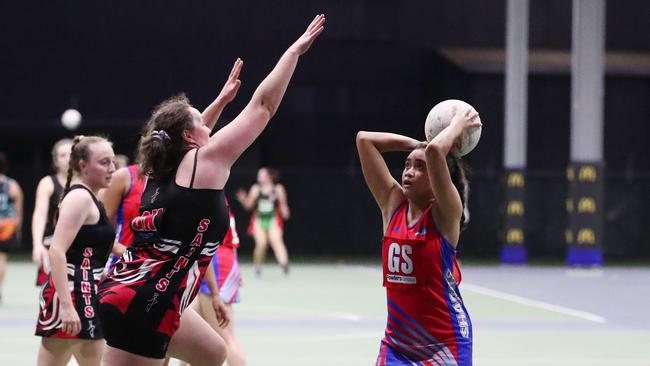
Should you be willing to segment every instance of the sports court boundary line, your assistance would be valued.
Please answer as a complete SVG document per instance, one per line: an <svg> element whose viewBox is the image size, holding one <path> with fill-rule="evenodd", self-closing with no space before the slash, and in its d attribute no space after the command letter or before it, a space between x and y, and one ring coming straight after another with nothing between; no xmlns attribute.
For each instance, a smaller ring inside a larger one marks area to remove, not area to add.
<svg viewBox="0 0 650 366"><path fill-rule="evenodd" d="M468 290L476 293L509 301L528 306L534 307L575 317L602 324L606 322L606 318L599 315L583 311L573 309L541 301L530 299L520 296L499 291L476 285L464 283L460 286L464 290Z"/></svg>
<svg viewBox="0 0 650 366"><path fill-rule="evenodd" d="M361 316L357 315L357 314L341 312L329 312L328 315L338 318L347 320L355 322L359 322L361 320Z"/></svg>

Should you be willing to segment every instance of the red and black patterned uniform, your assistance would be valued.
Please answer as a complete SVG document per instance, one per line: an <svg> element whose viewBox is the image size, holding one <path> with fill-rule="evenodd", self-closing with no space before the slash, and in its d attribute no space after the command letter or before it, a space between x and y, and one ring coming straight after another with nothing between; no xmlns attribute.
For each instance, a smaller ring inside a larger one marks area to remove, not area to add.
<svg viewBox="0 0 650 366"><path fill-rule="evenodd" d="M86 189L91 196L100 213L100 218L96 224L82 225L66 253L68 283L71 293L72 301L81 321L81 331L77 336L72 336L61 331L62 322L60 311L60 304L51 274L47 275L46 281L41 290L39 302L39 313L35 335L39 336L61 338L98 339L104 338L98 311L97 288L107 258L113 244L115 234L111 223L107 216L103 206L87 188L81 185L73 185L67 192L76 189Z"/></svg>
<svg viewBox="0 0 650 366"><path fill-rule="evenodd" d="M63 187L59 182L56 174L48 176L52 181L53 185L53 191L49 199L47 218L42 242L45 248L49 249L54 231L54 214L58 206L61 194L63 191ZM44 262L38 269L36 283L37 286L42 286L45 282L50 271L49 262L46 255L44 257Z"/></svg>
<svg viewBox="0 0 650 366"><path fill-rule="evenodd" d="M106 279L100 286L100 312L108 345L132 353L147 357L164 358L171 337L178 328L181 314L195 297L210 261L221 242L229 226L229 218L223 191L210 189L192 189L197 160L196 155L189 189L176 184L173 177L169 182L162 182L149 178L142 196L139 216L130 221L135 235L133 243L116 263Z"/></svg>

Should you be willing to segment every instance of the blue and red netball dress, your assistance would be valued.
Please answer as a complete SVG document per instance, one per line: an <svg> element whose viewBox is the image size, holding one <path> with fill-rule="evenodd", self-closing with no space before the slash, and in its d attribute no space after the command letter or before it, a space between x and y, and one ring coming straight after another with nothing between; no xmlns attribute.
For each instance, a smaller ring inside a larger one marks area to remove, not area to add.
<svg viewBox="0 0 650 366"><path fill-rule="evenodd" d="M134 236L133 230L131 229L130 222L133 218L139 216L139 209L141 201L141 197L146 183L147 177L139 173L139 165L135 164L127 167L130 177L129 189L126 194L122 199L116 213L116 237L118 242L128 248L132 243ZM112 252L106 266L108 272L119 257Z"/></svg>
<svg viewBox="0 0 650 366"><path fill-rule="evenodd" d="M61 338L98 339L103 338L102 327L98 312L97 286L103 271L103 267L112 246L115 234L103 206L89 190L91 195L100 213L100 219L96 224L82 225L66 254L69 289L63 289L71 292L72 301L81 321L81 331L77 336L72 336L61 331L62 324L59 299L51 274L47 274L47 279L41 290L39 302L39 312L35 335L39 336ZM88 189L81 185L73 185L68 191L75 189Z"/></svg>
<svg viewBox="0 0 650 366"><path fill-rule="evenodd" d="M168 181L161 182L149 178L141 199L140 215L130 222L135 235L131 245L113 267L107 278L100 286L100 315L104 324L105 337L109 346L142 356L154 358L164 358L171 338L179 326L181 314L196 296L206 270L228 228L228 214L223 191L211 189L192 189L197 161L195 156L190 188L178 186L173 177Z"/></svg>
<svg viewBox="0 0 650 366"><path fill-rule="evenodd" d="M139 209L141 201L141 197L146 183L146 177L139 172L139 165L135 164L127 167L130 177L130 181L129 190L123 198L118 208L116 215L116 236L119 242L120 243L127 247L133 242L134 234L129 224L132 218L139 216Z"/></svg>
<svg viewBox="0 0 650 366"><path fill-rule="evenodd" d="M240 301L239 293L238 291L241 286L241 276L237 256L237 249L240 245L236 227L234 215L229 210L230 222L230 226L223 240L223 244L218 248L216 253L212 259L213 266L218 285L220 298L226 303L235 303ZM208 295L212 295L204 279L201 285L200 292Z"/></svg>
<svg viewBox="0 0 650 366"><path fill-rule="evenodd" d="M53 186L53 191L49 198L47 218L46 224L44 230L43 238L42 242L45 248L49 249L54 231L54 215L59 203L61 194L63 191L63 187L57 178L57 174L53 174L48 177L52 180ZM45 282L50 271L49 261L47 256L44 256L43 262L38 269L36 283L37 286L42 286Z"/></svg>
<svg viewBox="0 0 650 366"><path fill-rule="evenodd" d="M454 248L438 231L432 219L430 204L417 222L409 228L407 221L408 200L401 204L392 217L384 237L382 250L383 264L383 284L386 288L388 315L387 324L376 365L457 365L464 366L472 364L472 325L458 288L460 278L455 259L456 253Z"/></svg>

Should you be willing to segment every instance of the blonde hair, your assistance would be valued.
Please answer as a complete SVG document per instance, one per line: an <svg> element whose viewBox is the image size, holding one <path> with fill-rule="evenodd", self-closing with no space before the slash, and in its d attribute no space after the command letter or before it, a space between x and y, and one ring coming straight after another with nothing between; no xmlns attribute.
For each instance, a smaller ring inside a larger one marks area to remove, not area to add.
<svg viewBox="0 0 650 366"><path fill-rule="evenodd" d="M76 135L72 141L71 153L69 161L66 181L64 189L59 198L59 206L63 198L69 189L72 178L75 172L79 174L80 170L79 162L82 160L88 161L90 154L90 145L100 142L105 142L112 143L107 139L100 136L90 136ZM58 222L58 208L56 209L54 223Z"/></svg>

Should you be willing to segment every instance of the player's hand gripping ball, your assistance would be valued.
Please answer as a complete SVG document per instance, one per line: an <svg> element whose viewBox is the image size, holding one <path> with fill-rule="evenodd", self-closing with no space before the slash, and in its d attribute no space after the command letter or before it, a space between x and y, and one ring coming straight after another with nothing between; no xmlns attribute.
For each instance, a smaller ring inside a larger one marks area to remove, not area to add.
<svg viewBox="0 0 650 366"><path fill-rule="evenodd" d="M425 132L426 140L429 142L437 135L449 125L454 115L454 106L456 113L463 113L469 108L473 108L471 105L461 100L450 99L441 102L437 104L432 108L427 116L425 123ZM452 148L451 152L455 157L460 157L465 155L472 151L478 144L481 134L481 126L472 128L461 136L460 141ZM477 116L477 122L480 122L480 117Z"/></svg>

